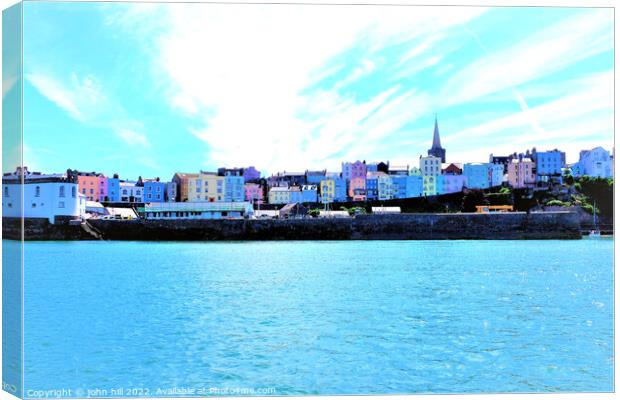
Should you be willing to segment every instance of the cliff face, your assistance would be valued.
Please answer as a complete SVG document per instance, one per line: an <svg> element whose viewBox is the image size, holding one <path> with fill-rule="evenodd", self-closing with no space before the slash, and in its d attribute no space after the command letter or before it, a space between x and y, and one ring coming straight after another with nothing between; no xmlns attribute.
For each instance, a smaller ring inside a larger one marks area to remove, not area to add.
<svg viewBox="0 0 620 400"><path fill-rule="evenodd" d="M361 215L354 218L315 219L247 220L91 220L81 225L52 225L43 220L25 220L25 240L183 240L187 241L218 240L414 240L437 239L580 239L579 219L577 213L561 212L545 213L441 214ZM20 239L20 228L19 219L3 218L3 234L5 238Z"/></svg>

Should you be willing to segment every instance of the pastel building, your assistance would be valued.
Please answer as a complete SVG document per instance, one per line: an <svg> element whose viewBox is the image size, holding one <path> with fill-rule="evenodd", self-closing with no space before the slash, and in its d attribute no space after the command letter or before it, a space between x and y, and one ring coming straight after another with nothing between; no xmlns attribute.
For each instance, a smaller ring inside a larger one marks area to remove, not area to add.
<svg viewBox="0 0 620 400"><path fill-rule="evenodd" d="M286 204L290 203L290 192L289 187L277 186L269 189L268 199L270 204Z"/></svg>
<svg viewBox="0 0 620 400"><path fill-rule="evenodd" d="M349 182L348 194L352 201L366 201L366 178L365 173L363 177L354 176Z"/></svg>
<svg viewBox="0 0 620 400"><path fill-rule="evenodd" d="M394 198L394 190L392 180L393 177L387 174L382 174L377 177L378 191L378 200L389 200Z"/></svg>
<svg viewBox="0 0 620 400"><path fill-rule="evenodd" d="M191 202L198 202L202 201L213 202L224 201L225 195L224 191L225 177L221 176L214 172L209 172L201 171L196 178L189 180L188 201Z"/></svg>
<svg viewBox="0 0 620 400"><path fill-rule="evenodd" d="M365 179L367 171L366 164L358 160L352 163L348 162L342 164L342 176L348 183L355 178L363 178Z"/></svg>
<svg viewBox="0 0 620 400"><path fill-rule="evenodd" d="M243 177L245 182L254 182L254 183L260 179L261 175L259 171L253 166L249 166L251 167L244 168L243 171Z"/></svg>
<svg viewBox="0 0 620 400"><path fill-rule="evenodd" d="M302 201L302 191L300 186L290 186L292 187L288 187L289 193L289 202L292 203L301 203Z"/></svg>
<svg viewBox="0 0 620 400"><path fill-rule="evenodd" d="M464 175L457 175L445 174L437 177L438 193L443 194L456 193L462 191L463 187L467 186L467 177Z"/></svg>
<svg viewBox="0 0 620 400"><path fill-rule="evenodd" d="M474 189L486 189L490 187L489 173L490 169L490 164L486 163L465 163L463 169L463 176L465 176L467 181L467 188Z"/></svg>
<svg viewBox="0 0 620 400"><path fill-rule="evenodd" d="M165 201L166 184L160 181L158 177L154 179L145 179L143 182L144 187L143 194L143 198L145 202L161 202Z"/></svg>
<svg viewBox="0 0 620 400"><path fill-rule="evenodd" d="M120 180L118 174L114 174L113 177L107 179L108 190L107 188L108 197L108 201L113 202L120 202Z"/></svg>
<svg viewBox="0 0 620 400"><path fill-rule="evenodd" d="M76 171L69 171L65 174L43 174L39 172L31 172L25 167L18 167L15 172L3 174L2 181L3 190L2 203L2 209L3 217L44 219L53 224L67 223L72 220L81 220L85 215L86 197L78 191L79 186Z"/></svg>
<svg viewBox="0 0 620 400"><path fill-rule="evenodd" d="M316 203L318 200L318 195L317 186L315 185L305 185L302 187L301 194L301 202L306 203Z"/></svg>
<svg viewBox="0 0 620 400"><path fill-rule="evenodd" d="M423 195L427 196L437 195L436 177L441 174L441 158L431 155L428 156L420 156L420 166L419 168L423 178Z"/></svg>
<svg viewBox="0 0 620 400"><path fill-rule="evenodd" d="M326 179L321 181L319 185L320 199L321 203L343 202L347 200L347 191L345 179L341 177L339 173L326 173Z"/></svg>
<svg viewBox="0 0 620 400"><path fill-rule="evenodd" d="M78 172L78 181L79 191L90 201L106 201L107 199L108 186L107 179L103 174L94 172L86 173L88 172Z"/></svg>
<svg viewBox="0 0 620 400"><path fill-rule="evenodd" d="M306 171L306 183L310 185L319 185L321 181L325 179L326 177L326 170L321 170L323 171Z"/></svg>
<svg viewBox="0 0 620 400"><path fill-rule="evenodd" d="M609 178L613 177L614 173L613 159L609 152L601 147L597 147L591 150L582 150L579 155L579 161L571 167L572 174L577 177L586 175L588 176L604 178Z"/></svg>
<svg viewBox="0 0 620 400"><path fill-rule="evenodd" d="M263 188L260 184L256 183L244 183L245 200L251 203L262 203L264 199Z"/></svg>
<svg viewBox="0 0 620 400"><path fill-rule="evenodd" d="M245 193L244 186L245 183L242 170L237 168L233 169L221 168L217 170L219 176L224 176L224 196L223 201L230 202L240 201L244 201L245 197Z"/></svg>
<svg viewBox="0 0 620 400"><path fill-rule="evenodd" d="M184 202L189 201L190 183L192 180L198 178L199 174L193 173L184 173L178 172L173 175L172 182L176 183L177 191L177 201Z"/></svg>
<svg viewBox="0 0 620 400"><path fill-rule="evenodd" d="M146 219L238 219L251 217L254 213L252 204L248 202L203 202L177 202L147 203L142 207L138 209L141 216Z"/></svg>
<svg viewBox="0 0 620 400"><path fill-rule="evenodd" d="M120 194L121 192L120 201L123 202L139 203L143 202L143 191L144 187L139 185L137 181L121 181L119 185L120 185Z"/></svg>
<svg viewBox="0 0 620 400"><path fill-rule="evenodd" d="M501 186L504 180L504 173L505 169L503 164L499 164L489 163L489 178L490 186L493 187Z"/></svg>
<svg viewBox="0 0 620 400"><path fill-rule="evenodd" d="M405 197L410 198L423 196L423 178L421 174L415 174L407 176L406 194ZM415 169L420 171L417 168Z"/></svg>
<svg viewBox="0 0 620 400"><path fill-rule="evenodd" d="M165 182L165 189L164 198L166 202L176 202L177 200L178 193L177 188L177 184L174 182Z"/></svg>
<svg viewBox="0 0 620 400"><path fill-rule="evenodd" d="M536 181L535 162L531 159L527 157L519 157L511 160L511 161L508 165L508 172L507 176L509 185L515 188L526 188L535 186Z"/></svg>
<svg viewBox="0 0 620 400"><path fill-rule="evenodd" d="M392 187L392 192L393 198L407 198L407 193L408 175L391 175Z"/></svg>
<svg viewBox="0 0 620 400"><path fill-rule="evenodd" d="M561 183L562 179L562 171L565 166L565 153L556 149L551 151L538 152L538 151L532 153L532 155L536 164L536 170L537 182L550 182L552 181Z"/></svg>
<svg viewBox="0 0 620 400"><path fill-rule="evenodd" d="M369 201L378 200L378 177L383 175L387 175L385 172L374 170L367 172L366 181L366 192L367 200Z"/></svg>

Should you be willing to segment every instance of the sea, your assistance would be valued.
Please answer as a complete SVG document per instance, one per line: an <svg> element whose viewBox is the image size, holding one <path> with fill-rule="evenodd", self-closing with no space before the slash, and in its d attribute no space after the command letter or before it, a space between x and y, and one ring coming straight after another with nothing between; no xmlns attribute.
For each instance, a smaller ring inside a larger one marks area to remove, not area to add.
<svg viewBox="0 0 620 400"><path fill-rule="evenodd" d="M266 242L139 242L105 241L26 242L24 249L24 396L32 398L45 397L52 390L65 390L65 397L151 397L198 396L465 393L613 392L614 308L613 238L595 240L535 241L288 241ZM3 246L16 246L19 242L3 241Z"/></svg>

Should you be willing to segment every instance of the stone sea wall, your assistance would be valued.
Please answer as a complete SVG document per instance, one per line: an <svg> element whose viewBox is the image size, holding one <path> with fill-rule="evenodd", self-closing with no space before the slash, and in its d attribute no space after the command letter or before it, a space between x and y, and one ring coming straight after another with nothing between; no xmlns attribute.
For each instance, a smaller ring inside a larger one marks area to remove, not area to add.
<svg viewBox="0 0 620 400"><path fill-rule="evenodd" d="M438 239L577 239L581 238L578 214L570 212L547 212L549 213L439 214L361 215L354 218L315 219L207 220L90 220L81 225L52 225L43 220L25 220L25 240L181 240L185 241L224 240L415 240ZM20 239L19 219L3 218L3 234L5 238Z"/></svg>

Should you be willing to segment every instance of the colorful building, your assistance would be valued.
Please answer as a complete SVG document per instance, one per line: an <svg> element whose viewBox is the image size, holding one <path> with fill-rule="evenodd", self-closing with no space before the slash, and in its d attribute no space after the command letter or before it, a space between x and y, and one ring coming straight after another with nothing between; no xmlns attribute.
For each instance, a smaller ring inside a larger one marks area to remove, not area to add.
<svg viewBox="0 0 620 400"><path fill-rule="evenodd" d="M333 203L335 198L335 181L332 179L326 179L321 182L319 186L320 196L320 203Z"/></svg>
<svg viewBox="0 0 620 400"><path fill-rule="evenodd" d="M107 179L104 174L93 172L78 172L78 181L79 191L90 201L107 201L108 186Z"/></svg>
<svg viewBox="0 0 620 400"><path fill-rule="evenodd" d="M491 164L485 163L465 163L463 169L463 176L465 176L467 181L467 188L472 189L486 189L490 187L490 178L489 174Z"/></svg>
<svg viewBox="0 0 620 400"><path fill-rule="evenodd" d="M153 179L147 179L143 180L143 198L145 202L161 202L165 201L166 184L163 181L162 183L158 177Z"/></svg>
<svg viewBox="0 0 620 400"><path fill-rule="evenodd" d="M305 185L302 187L301 194L301 202L304 203L317 203L318 199L318 196L317 185Z"/></svg>
<svg viewBox="0 0 620 400"><path fill-rule="evenodd" d="M177 183L177 201L184 202L189 201L190 183L192 180L198 178L199 174L195 173L184 173L178 172L173 175L172 182Z"/></svg>
<svg viewBox="0 0 620 400"><path fill-rule="evenodd" d="M223 201L230 202L240 201L244 201L245 197L243 170L236 168L231 169L225 168L220 168L218 171L218 175L224 177L224 196Z"/></svg>
<svg viewBox="0 0 620 400"><path fill-rule="evenodd" d="M201 202L199 201L215 202L224 201L225 197L224 189L225 183L225 177L213 172L209 172L201 171L196 178L189 180L188 201L191 202Z"/></svg>
<svg viewBox="0 0 620 400"><path fill-rule="evenodd" d="M166 182L165 185L165 201L168 202L176 202L177 200L178 195L177 184L174 182Z"/></svg>
<svg viewBox="0 0 620 400"><path fill-rule="evenodd" d="M321 181L325 179L326 177L326 170L318 171L309 171L307 170L305 174L306 176L306 184L311 185L319 185Z"/></svg>
<svg viewBox="0 0 620 400"><path fill-rule="evenodd" d="M243 177L245 182L250 182L255 183L260 179L261 175L259 171L253 166L249 166L251 167L244 168L243 171Z"/></svg>
<svg viewBox="0 0 620 400"><path fill-rule="evenodd" d="M394 191L392 179L393 177L387 174L381 174L377 176L377 186L378 184L377 199L380 200L389 200L394 198Z"/></svg>
<svg viewBox="0 0 620 400"><path fill-rule="evenodd" d="M608 151L599 146L591 150L582 150L579 155L579 161L571 167L572 174L577 177L585 175L595 177L606 178L610 178L614 176L614 171L613 158Z"/></svg>
<svg viewBox="0 0 620 400"><path fill-rule="evenodd" d="M3 174L2 181L3 190L2 203L2 217L47 219L52 224L68 223L73 220L81 220L85 215L86 196L78 192L79 186L77 172L68 170L66 174L46 174L28 171L27 167L20 168L18 167L15 172Z"/></svg>
<svg viewBox="0 0 620 400"><path fill-rule="evenodd" d="M348 194L352 201L366 201L366 178L365 173L363 177L353 177L349 182Z"/></svg>
<svg viewBox="0 0 620 400"><path fill-rule="evenodd" d="M566 157L564 152L554 149L555 150L540 152L536 151L532 153L532 157L536 164L536 177L537 182L546 183L551 182L562 183L562 171L565 166Z"/></svg>
<svg viewBox="0 0 620 400"><path fill-rule="evenodd" d="M121 181L119 185L121 194L120 199L121 202L139 203L143 202L143 186L138 185L138 182L134 181Z"/></svg>
<svg viewBox="0 0 620 400"><path fill-rule="evenodd" d="M441 158L431 155L427 156L420 156L420 166L419 168L423 178L423 196L429 196L436 195L437 193L436 177L441 174Z"/></svg>
<svg viewBox="0 0 620 400"><path fill-rule="evenodd" d="M264 197L263 188L259 183L244 183L245 200L253 204L256 203L260 204L264 201Z"/></svg>
<svg viewBox="0 0 620 400"><path fill-rule="evenodd" d="M437 177L437 185L439 194L445 194L461 192L463 188L467 186L467 177L464 175L459 175L445 174Z"/></svg>
<svg viewBox="0 0 620 400"><path fill-rule="evenodd" d="M378 199L378 177L382 175L387 175L385 172L381 172L376 170L368 170L366 178L366 191L367 201L372 201Z"/></svg>
<svg viewBox="0 0 620 400"><path fill-rule="evenodd" d="M281 186L277 186L269 189L268 198L270 204L286 204L290 203L290 192L289 187Z"/></svg>
<svg viewBox="0 0 620 400"><path fill-rule="evenodd" d="M535 162L529 158L520 156L520 157L512 159L508 167L508 172L507 176L509 185L515 188L521 188L534 187L536 182L535 166Z"/></svg>
<svg viewBox="0 0 620 400"><path fill-rule="evenodd" d="M407 198L407 185L409 181L409 175L391 175L392 187L392 192L393 198Z"/></svg>
<svg viewBox="0 0 620 400"><path fill-rule="evenodd" d="M490 186L493 187L501 186L504 181L504 177L505 173L503 164L497 164L489 163L489 178Z"/></svg>
<svg viewBox="0 0 620 400"><path fill-rule="evenodd" d="M112 178L108 178L107 183L108 187L107 191L108 195L108 201L113 202L120 202L120 180L118 174L114 174Z"/></svg>
<svg viewBox="0 0 620 400"><path fill-rule="evenodd" d="M137 209L142 218L149 219L238 219L251 217L253 214L253 208L251 203L247 202L179 202L173 203L169 202L155 203L146 203L143 207Z"/></svg>
<svg viewBox="0 0 620 400"><path fill-rule="evenodd" d="M423 188L424 184L422 175L419 173L419 169L414 167L410 171L410 175L407 176L406 195L407 198L419 197L423 196ZM411 173L412 171L418 173Z"/></svg>
<svg viewBox="0 0 620 400"><path fill-rule="evenodd" d="M355 178L363 178L365 179L367 171L366 164L363 162L358 160L352 163L348 162L342 163L342 176L348 183Z"/></svg>

